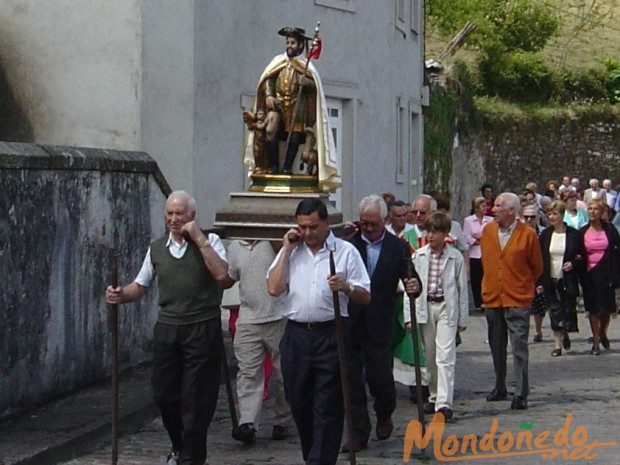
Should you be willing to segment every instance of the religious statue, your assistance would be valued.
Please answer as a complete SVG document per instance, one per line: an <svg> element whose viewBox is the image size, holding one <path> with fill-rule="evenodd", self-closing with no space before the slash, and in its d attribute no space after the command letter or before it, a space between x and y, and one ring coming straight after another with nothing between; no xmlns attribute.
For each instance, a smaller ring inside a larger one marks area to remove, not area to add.
<svg viewBox="0 0 620 465"><path fill-rule="evenodd" d="M321 190L331 190L340 186L340 177L337 166L333 137L328 121L324 92L319 75L311 60L320 54L321 43L316 26L314 38L308 38L302 28L286 27L279 30L278 34L285 37L285 53L275 57L262 73L258 83L253 111L244 112L243 118L249 130L246 139L244 160L252 175L280 175L288 176L305 175L318 177L318 185ZM293 163L300 154L300 169L306 173L293 173ZM302 55L309 42L312 46L307 56ZM283 163L280 169L281 152L283 156Z"/></svg>

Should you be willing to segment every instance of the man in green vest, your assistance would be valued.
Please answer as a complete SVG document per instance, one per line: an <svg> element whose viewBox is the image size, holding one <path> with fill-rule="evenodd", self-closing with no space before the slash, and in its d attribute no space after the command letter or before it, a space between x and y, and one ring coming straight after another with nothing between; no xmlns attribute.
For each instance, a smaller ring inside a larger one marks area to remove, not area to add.
<svg viewBox="0 0 620 465"><path fill-rule="evenodd" d="M172 442L172 450L168 457L168 465L204 465L206 458L206 442L207 430L214 413L219 391L221 368L221 325L220 316L221 290L219 286L229 276L224 246L216 234L205 235L195 221L196 201L185 191L175 191L168 197L165 208L165 221L169 233L151 243L142 267L135 281L123 287L108 286L105 293L107 302L111 304L129 303L141 298L157 275L159 294L159 313L154 332L154 349L152 383L155 400L160 409L162 420Z"/></svg>

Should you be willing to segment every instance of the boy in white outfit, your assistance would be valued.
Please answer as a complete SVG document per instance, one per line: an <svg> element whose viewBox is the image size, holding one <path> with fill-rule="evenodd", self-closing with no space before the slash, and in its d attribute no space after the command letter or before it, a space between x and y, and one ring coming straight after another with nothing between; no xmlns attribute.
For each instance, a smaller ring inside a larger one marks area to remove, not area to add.
<svg viewBox="0 0 620 465"><path fill-rule="evenodd" d="M415 251L412 260L423 284L421 294L416 300L416 318L421 330L427 364L430 375L430 392L429 401L425 406L425 413L441 412L447 421L453 417L452 407L454 388L454 375L456 356L456 333L466 330L469 310L466 272L462 255L458 250L445 244L451 228L451 219L446 213L436 212L426 218L424 225L428 240L427 245ZM408 299L405 295L405 308L409 307ZM412 329L409 322L408 329Z"/></svg>

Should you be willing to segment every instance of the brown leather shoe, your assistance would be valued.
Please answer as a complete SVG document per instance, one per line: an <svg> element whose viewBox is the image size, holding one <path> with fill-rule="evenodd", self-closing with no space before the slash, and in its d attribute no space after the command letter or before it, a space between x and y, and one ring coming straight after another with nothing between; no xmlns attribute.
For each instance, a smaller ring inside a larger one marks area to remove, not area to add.
<svg viewBox="0 0 620 465"><path fill-rule="evenodd" d="M386 419L388 420L377 422L376 429L376 435L377 439L381 440L385 440L389 438L393 431L393 422L391 418Z"/></svg>

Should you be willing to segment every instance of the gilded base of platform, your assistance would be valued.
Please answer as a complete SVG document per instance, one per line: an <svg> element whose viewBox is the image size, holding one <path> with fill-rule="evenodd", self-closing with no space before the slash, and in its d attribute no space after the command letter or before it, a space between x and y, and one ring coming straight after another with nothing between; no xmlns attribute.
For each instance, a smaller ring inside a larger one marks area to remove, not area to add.
<svg viewBox="0 0 620 465"><path fill-rule="evenodd" d="M318 177L314 176L294 174L290 175L278 174L251 174L252 184L249 190L253 192L280 193L315 193L322 192L318 186Z"/></svg>

